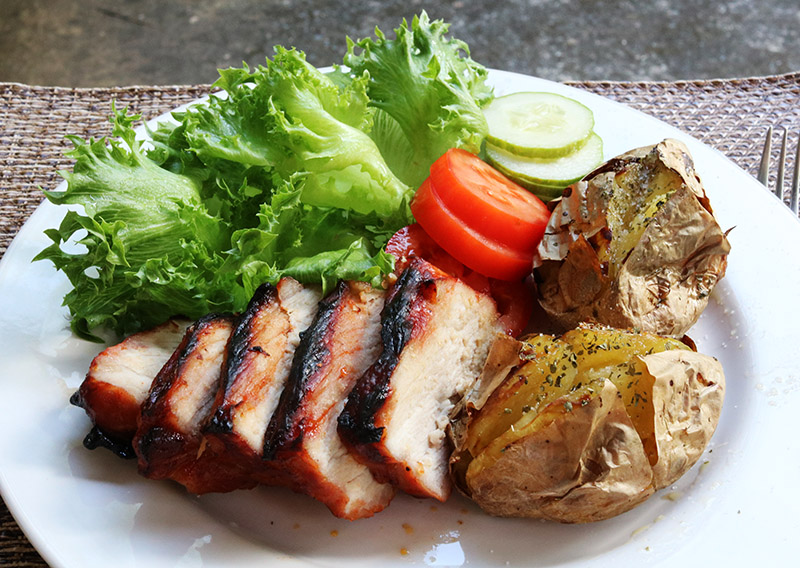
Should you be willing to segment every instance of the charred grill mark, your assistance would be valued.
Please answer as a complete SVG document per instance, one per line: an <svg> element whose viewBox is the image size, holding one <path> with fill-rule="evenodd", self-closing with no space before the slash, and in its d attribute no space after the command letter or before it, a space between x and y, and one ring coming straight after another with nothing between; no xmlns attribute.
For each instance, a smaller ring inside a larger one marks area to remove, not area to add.
<svg viewBox="0 0 800 568"><path fill-rule="evenodd" d="M344 441L353 446L380 443L384 428L375 425L375 419L391 393L390 379L399 359L401 352L412 337L416 322L413 314L416 301L420 293L420 288L430 284L430 274L420 269L418 263L412 262L399 278L382 314L381 338L383 345L383 351L376 361L360 378L351 392L343 410L338 419L338 431Z"/></svg>
<svg viewBox="0 0 800 568"><path fill-rule="evenodd" d="M278 293L276 286L265 284L258 288L236 326L232 334L226 361L225 388L229 389L244 362L248 352L263 353L263 347L256 345L252 345L250 341L253 333L253 324L261 309L273 302L277 301Z"/></svg>
<svg viewBox="0 0 800 568"><path fill-rule="evenodd" d="M178 462L185 461L192 456L187 456L184 450L189 441L185 435L171 428L161 427L152 427L136 440L136 446L138 450L140 469L144 475L156 475L156 477L163 477L173 470Z"/></svg>
<svg viewBox="0 0 800 568"><path fill-rule="evenodd" d="M232 332L222 370L222 383L215 405L216 409L205 426L204 431L211 433L223 434L232 432L234 427L233 416L235 406L223 404L243 369L247 364L247 357L249 353L265 354L262 347L251 343L254 321L262 309L270 303L277 301L278 294L277 288L270 284L263 284L255 292L246 309L240 316Z"/></svg>
<svg viewBox="0 0 800 568"><path fill-rule="evenodd" d="M418 296L421 288L428 288L432 282L429 275L419 270L414 262L403 274L398 282L396 291L382 315L382 323L381 336L384 352L392 356L396 363L397 358L411 338L414 327L414 321L411 316L414 305L414 301Z"/></svg>
<svg viewBox="0 0 800 568"><path fill-rule="evenodd" d="M183 370L190 358L198 356L197 351L206 331L219 324L232 322L233 318L230 314L209 314L199 319L188 328L181 342L154 379L149 393L142 405L139 433L134 440L134 446L139 457L140 470L146 475L157 474L174 468L176 463L193 458L183 450L196 437L177 430L178 426L169 420L165 422L166 417L172 416L171 403L169 392L180 381L184 381Z"/></svg>
<svg viewBox="0 0 800 568"><path fill-rule="evenodd" d="M150 392L142 405L141 412L142 417L146 418L156 415L160 410L158 402L174 383L180 369L185 362L187 353L191 352L196 345L199 331L215 316L210 315L190 325L184 335L182 341L156 376L151 386Z"/></svg>
<svg viewBox="0 0 800 568"><path fill-rule="evenodd" d="M352 391L344 408L338 419L338 431L343 440L353 445L364 444L374 444L380 442L384 428L375 426L374 421L375 415L380 409L388 398L391 391L388 383L383 375L392 371L398 361L381 357L359 381Z"/></svg>
<svg viewBox="0 0 800 568"><path fill-rule="evenodd" d="M120 440L107 434L101 429L95 426L90 431L85 437L83 441L84 447L91 450L101 447L108 449L120 457L126 459L134 459L137 457L132 444L130 440Z"/></svg>
<svg viewBox="0 0 800 568"><path fill-rule="evenodd" d="M69 403L77 407L85 409L85 401L79 389L71 395L69 399Z"/></svg>
<svg viewBox="0 0 800 568"><path fill-rule="evenodd" d="M230 433L233 429L233 407L225 407L217 409L203 428L204 432L219 434Z"/></svg>
<svg viewBox="0 0 800 568"><path fill-rule="evenodd" d="M336 291L321 301L316 315L309 328L300 334L300 341L295 353L285 387L281 395L278 406L269 423L265 437L263 457L267 460L273 460L279 450L289 448L301 442L303 434L303 425L298 419L302 420L303 399L314 382L319 371L325 367L331 355L330 346L330 337L342 298L346 292L347 286L346 282L340 282Z"/></svg>

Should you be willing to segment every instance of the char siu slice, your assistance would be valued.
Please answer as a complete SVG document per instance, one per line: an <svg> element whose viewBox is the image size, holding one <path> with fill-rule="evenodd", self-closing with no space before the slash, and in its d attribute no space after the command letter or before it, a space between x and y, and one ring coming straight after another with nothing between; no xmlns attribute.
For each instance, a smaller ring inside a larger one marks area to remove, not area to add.
<svg viewBox="0 0 800 568"><path fill-rule="evenodd" d="M280 482L272 468L264 465L262 458L266 428L277 405L290 369L300 333L309 326L316 312L321 295L316 289L305 287L292 278L282 278L276 286L266 284L257 290L244 313L238 319L231 338L213 413L203 431L215 454L223 454L236 461L243 470L249 469L258 481L271 484Z"/></svg>
<svg viewBox="0 0 800 568"><path fill-rule="evenodd" d="M313 323L301 336L288 379L277 409L270 422L265 439L264 458L269 459L288 474L286 484L296 491L307 494L326 504L335 516L352 520L371 516L388 505L396 491L391 485L377 482L367 467L356 461L343 445L337 433L337 418L343 408L346 397L355 382L381 352L380 316L384 303L385 292L362 282L341 282L335 291L321 302Z"/></svg>
<svg viewBox="0 0 800 568"><path fill-rule="evenodd" d="M390 482L411 495L446 500L451 490L447 462L450 450L444 431L454 404L466 393L480 373L491 343L499 329L495 304L491 299L419 259L413 259L392 290L382 317L383 352L376 361L358 380L339 418L339 432L343 440L370 468L377 479Z"/></svg>
<svg viewBox="0 0 800 568"><path fill-rule="evenodd" d="M118 344L108 347L94 358L82 384L70 399L71 403L84 409L94 425L83 444L89 448L104 446L127 458L136 457L130 444L136 431L140 407L146 397L153 379L181 341L189 321L173 319L152 329L133 334Z"/></svg>
<svg viewBox="0 0 800 568"><path fill-rule="evenodd" d="M140 473L151 479L172 479L182 484L192 493L222 492L256 485L247 472L237 471L235 467L230 467L224 455L213 455L207 451L200 430L210 413L219 387L221 370L229 338L233 328L234 317L227 315L210 315L202 318L189 327L180 345L157 375L142 406L139 425L133 444L138 456Z"/></svg>

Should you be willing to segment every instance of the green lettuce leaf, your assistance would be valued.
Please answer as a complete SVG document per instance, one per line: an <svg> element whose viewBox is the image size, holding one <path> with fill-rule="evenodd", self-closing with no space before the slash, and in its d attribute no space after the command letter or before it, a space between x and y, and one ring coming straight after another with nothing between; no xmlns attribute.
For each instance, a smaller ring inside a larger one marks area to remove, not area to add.
<svg viewBox="0 0 800 568"><path fill-rule="evenodd" d="M449 26L440 20L432 21L424 11L410 25L405 21L395 31L396 37L390 40L376 27L375 39L367 38L354 42L348 38L348 51L343 61L354 77L369 76L367 91L371 105L386 113L372 134L384 156L400 155L404 158L392 162L394 173L409 186L418 187L427 176L431 164L449 148L460 147L478 154L489 127L480 108L492 100L492 91L485 83L489 71L470 58L468 46L460 40L446 36Z"/></svg>
<svg viewBox="0 0 800 568"><path fill-rule="evenodd" d="M378 216L363 216L344 209L317 207L302 203L302 191L296 178L293 183L287 182L275 192L269 204L264 204L258 214L259 224L255 227L237 231L233 236L234 246L224 268L240 276L247 294L251 294L263 280L263 274L271 274L271 281L281 276L291 276L302 282L321 283L324 292L331 290L340 279L347 279L371 282L375 286L380 286L383 276L393 269L395 259L380 249L398 228L387 224Z"/></svg>
<svg viewBox="0 0 800 568"><path fill-rule="evenodd" d="M230 241L230 230L210 214L200 198L200 180L163 169L146 156L130 125L139 116L128 116L127 111L112 108L115 140L72 140L74 147L69 154L76 160L72 173L62 173L68 184L64 192L45 192L53 203L83 205L84 215L72 210L67 213L59 227L45 232L54 242L35 258L48 259L68 276L74 288L64 299L72 314L72 328L80 336L95 339L89 330L106 325L123 333L154 325L176 312L198 317L219 305L231 304L230 294L207 286L223 260L218 253Z"/></svg>
<svg viewBox="0 0 800 568"><path fill-rule="evenodd" d="M186 137L195 153L203 160L222 159L273 169L283 180L302 172L302 201L307 204L345 209L364 214L374 214L410 221L406 206L412 195L412 190L398 179L389 168L375 143L367 133L372 121L366 90L367 77L355 78L342 89L335 82L308 63L301 52L277 47L274 58L251 72L248 68L223 70L216 85L225 91L225 97L212 96L209 106L200 106L189 112L186 127Z"/></svg>

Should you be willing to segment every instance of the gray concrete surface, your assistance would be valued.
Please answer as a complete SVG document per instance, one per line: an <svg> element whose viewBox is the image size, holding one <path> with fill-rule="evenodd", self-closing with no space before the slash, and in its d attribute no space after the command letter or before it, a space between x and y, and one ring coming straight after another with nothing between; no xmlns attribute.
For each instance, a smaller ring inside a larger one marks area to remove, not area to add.
<svg viewBox="0 0 800 568"><path fill-rule="evenodd" d="M736 0L732 1L644 0L517 0L486 2L462 0L449 2L412 0L392 1L357 0L324 2L307 0L0 0L0 80L44 85L81 86L208 83L215 79L218 67L261 63L275 44L299 47L313 64L326 65L339 60L345 48L345 35L357 38L371 34L375 24L386 32L423 9L451 24L451 33L469 43L473 58L488 66L526 73L555 80L669 80L758 76L800 70L800 2L796 0Z"/></svg>

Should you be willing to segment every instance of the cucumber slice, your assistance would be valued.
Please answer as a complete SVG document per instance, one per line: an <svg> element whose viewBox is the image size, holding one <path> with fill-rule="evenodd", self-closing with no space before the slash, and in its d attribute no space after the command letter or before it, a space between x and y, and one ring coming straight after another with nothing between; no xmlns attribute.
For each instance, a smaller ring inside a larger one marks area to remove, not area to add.
<svg viewBox="0 0 800 568"><path fill-rule="evenodd" d="M603 161L603 147L601 138L596 133L591 133L585 144L576 151L563 157L551 159L542 159L523 157L511 153L487 143L485 148L487 160L503 174L524 186L564 187L579 180L598 166Z"/></svg>
<svg viewBox="0 0 800 568"><path fill-rule="evenodd" d="M545 203L561 197L566 186L547 186L517 181L520 185L529 191Z"/></svg>
<svg viewBox="0 0 800 568"><path fill-rule="evenodd" d="M499 97L493 100L483 111L490 129L486 140L496 147L521 156L541 158L555 158L570 154L582 146L591 134L594 126L594 120L592 111L577 101L554 93L534 92L522 92Z"/></svg>
<svg viewBox="0 0 800 568"><path fill-rule="evenodd" d="M569 185L547 185L533 182L525 178L522 178L514 172L509 171L498 165L487 158L487 161L491 163L496 169L510 179L514 181L519 185L532 193L541 200L546 203L562 196L564 188Z"/></svg>

